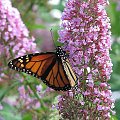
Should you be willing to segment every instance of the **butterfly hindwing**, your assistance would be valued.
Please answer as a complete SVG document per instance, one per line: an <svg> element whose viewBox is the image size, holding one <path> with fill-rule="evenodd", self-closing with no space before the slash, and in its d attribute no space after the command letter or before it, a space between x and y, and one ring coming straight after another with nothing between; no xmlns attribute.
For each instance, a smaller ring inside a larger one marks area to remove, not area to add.
<svg viewBox="0 0 120 120"><path fill-rule="evenodd" d="M60 60L56 60L56 64L55 62L54 67L53 65L49 73L50 74L45 75L41 77L43 81L44 80L45 80L47 85L52 88L56 90L61 90L65 91L71 89L71 85L67 76L64 69L61 61Z"/></svg>

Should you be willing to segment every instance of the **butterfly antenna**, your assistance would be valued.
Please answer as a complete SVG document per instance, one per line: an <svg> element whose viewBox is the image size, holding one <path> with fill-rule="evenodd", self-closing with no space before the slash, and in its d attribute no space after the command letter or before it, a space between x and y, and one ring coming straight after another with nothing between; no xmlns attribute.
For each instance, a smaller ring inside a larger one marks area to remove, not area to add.
<svg viewBox="0 0 120 120"><path fill-rule="evenodd" d="M51 27L50 31L53 43L55 48L56 48L56 47L53 36L52 28Z"/></svg>

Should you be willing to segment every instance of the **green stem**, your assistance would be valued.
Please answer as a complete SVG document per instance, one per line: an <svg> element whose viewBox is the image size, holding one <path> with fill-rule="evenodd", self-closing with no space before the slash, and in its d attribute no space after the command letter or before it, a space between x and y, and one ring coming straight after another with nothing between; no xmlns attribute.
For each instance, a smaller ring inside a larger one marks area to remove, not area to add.
<svg viewBox="0 0 120 120"><path fill-rule="evenodd" d="M33 84L29 83L26 79L27 85L29 85L29 86L33 92L35 96L39 101L41 103L41 107L45 109L46 107L44 105L43 101L41 100L36 92L36 89L31 85Z"/></svg>
<svg viewBox="0 0 120 120"><path fill-rule="evenodd" d="M46 109L46 107L44 105L43 101L41 100L36 92L36 91L35 87L32 86L32 82L31 84L27 79L25 80L27 84L33 92L35 96L39 101L41 103L41 107L44 109ZM25 79L26 77L22 72L21 75L24 76Z"/></svg>
<svg viewBox="0 0 120 120"><path fill-rule="evenodd" d="M0 97L0 101L2 101L2 100L8 92L11 92L9 91L15 87L20 84L20 82L16 82L14 83L5 90L4 91Z"/></svg>

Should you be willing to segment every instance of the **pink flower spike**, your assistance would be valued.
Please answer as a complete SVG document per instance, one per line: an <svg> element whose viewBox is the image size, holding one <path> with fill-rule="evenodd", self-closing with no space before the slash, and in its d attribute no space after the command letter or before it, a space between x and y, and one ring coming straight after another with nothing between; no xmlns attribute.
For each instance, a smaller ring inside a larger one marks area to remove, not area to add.
<svg viewBox="0 0 120 120"><path fill-rule="evenodd" d="M61 30L59 32L59 42L64 43L64 47L65 51L69 51L69 59L72 67L76 74L78 78L77 85L78 86L77 90L73 88L72 90L73 94L68 95L69 91L59 99L58 108L59 112L63 118L64 119L82 119L84 120L91 119L91 116L94 116L94 119L106 120L110 120L111 115L112 111L112 104L115 104L114 103L111 99L111 93L110 86L108 83L112 70L112 63L109 54L109 50L111 50L111 34L110 30L111 26L110 24L110 20L107 16L107 14L105 8L107 4L108 6L108 1L106 0L68 0L68 2L67 2L64 10L62 16ZM80 99L81 100L85 103L82 107L80 101ZM79 108L80 114L78 111Z"/></svg>
<svg viewBox="0 0 120 120"><path fill-rule="evenodd" d="M0 34L2 34L1 38L4 42L3 43L7 41L8 44L5 44L4 47L5 47L4 52L6 54L7 58L11 57L9 53L10 52L6 52L7 50L5 49L11 49L14 54L16 57L24 55L27 52L35 52L36 46L35 42L33 45L34 40L32 36L32 38L29 37L29 32L25 25L21 19L20 13L19 12L16 8L12 7L11 2L8 0L0 0L0 17L1 15L0 22ZM25 39L29 42L27 42L27 46L24 46L24 39ZM18 45L21 44L21 46ZM24 53L23 51L24 48ZM0 44L1 46L1 42Z"/></svg>

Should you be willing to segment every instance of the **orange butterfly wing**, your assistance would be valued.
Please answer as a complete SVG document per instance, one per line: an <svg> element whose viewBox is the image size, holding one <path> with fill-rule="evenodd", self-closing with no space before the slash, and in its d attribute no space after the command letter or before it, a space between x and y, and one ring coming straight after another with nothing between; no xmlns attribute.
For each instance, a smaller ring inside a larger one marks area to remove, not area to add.
<svg viewBox="0 0 120 120"><path fill-rule="evenodd" d="M8 66L11 68L15 70L24 72L32 75L36 77L40 77L45 70L47 69L47 65L53 63L51 62L55 61L55 57L54 53L50 52L49 54L45 53L41 53L41 54L39 53L31 54L20 57L13 60L8 63Z"/></svg>
<svg viewBox="0 0 120 120"><path fill-rule="evenodd" d="M13 60L8 63L8 66L13 69L19 71L21 71L34 76L35 77L42 79L43 82L48 86L56 90L61 90L65 91L71 89L71 85L67 75L62 64L62 60L57 58L55 53L53 52L48 52L46 53L41 53L31 54L17 58Z"/></svg>

